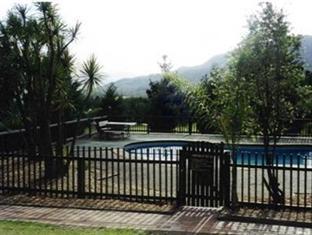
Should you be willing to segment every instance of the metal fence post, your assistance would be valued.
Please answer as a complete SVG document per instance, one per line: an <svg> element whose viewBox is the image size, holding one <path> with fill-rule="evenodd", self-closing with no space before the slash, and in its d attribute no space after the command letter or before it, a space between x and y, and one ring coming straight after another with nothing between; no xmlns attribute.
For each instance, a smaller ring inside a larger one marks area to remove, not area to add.
<svg viewBox="0 0 312 235"><path fill-rule="evenodd" d="M188 130L190 136L192 133L192 122L191 118L189 118L188 123Z"/></svg>
<svg viewBox="0 0 312 235"><path fill-rule="evenodd" d="M92 119L89 118L88 121L88 133L90 139L92 135Z"/></svg>
<svg viewBox="0 0 312 235"><path fill-rule="evenodd" d="M84 198L85 194L85 159L83 158L79 158L77 161L77 182L78 198Z"/></svg>
<svg viewBox="0 0 312 235"><path fill-rule="evenodd" d="M185 204L186 197L185 193L186 189L186 161L185 148L182 149L184 150L180 150L179 153L180 157L179 158L179 178L178 180L179 182L177 196L177 207L184 206Z"/></svg>
<svg viewBox="0 0 312 235"><path fill-rule="evenodd" d="M230 168L230 154L228 153L223 153L223 184L222 182L223 188L223 192L224 206L227 208L231 207L230 206L230 196L231 188L230 190L231 184L230 179L231 181Z"/></svg>
<svg viewBox="0 0 312 235"><path fill-rule="evenodd" d="M151 124L147 123L147 134L150 134L150 125Z"/></svg>

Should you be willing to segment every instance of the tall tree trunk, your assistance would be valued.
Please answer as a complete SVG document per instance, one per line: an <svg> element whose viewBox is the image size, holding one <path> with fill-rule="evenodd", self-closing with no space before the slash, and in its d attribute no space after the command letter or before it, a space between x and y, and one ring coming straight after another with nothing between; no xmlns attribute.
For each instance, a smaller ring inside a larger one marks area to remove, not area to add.
<svg viewBox="0 0 312 235"><path fill-rule="evenodd" d="M24 124L25 130L24 135L24 139L26 151L28 155L29 156L33 157L36 156L37 142L37 130L36 125L27 121Z"/></svg>
<svg viewBox="0 0 312 235"><path fill-rule="evenodd" d="M63 156L64 138L64 124L63 115L63 111L62 109L58 111L58 115L57 130L57 135L58 137L56 143L56 152L57 156Z"/></svg>
<svg viewBox="0 0 312 235"><path fill-rule="evenodd" d="M265 156L267 169L268 181L268 183L264 177L264 183L268 191L274 205L280 204L284 204L284 195L283 191L279 188L279 184L277 179L277 175L275 173L273 168L274 164L275 150L275 146L273 146L273 151L270 151L270 139L269 135L267 131L265 131L264 134L263 140L265 151Z"/></svg>
<svg viewBox="0 0 312 235"><path fill-rule="evenodd" d="M39 119L39 138L40 136L38 143L39 141L39 154L45 157L49 156L49 157L53 156L53 151L51 134L50 125L50 119L44 107L41 111Z"/></svg>
<svg viewBox="0 0 312 235"><path fill-rule="evenodd" d="M39 152L40 156L44 157L45 161L45 177L49 179L58 178L59 176L64 174L64 164L63 159L59 158L60 159L57 158L56 153L53 149L53 145L52 141L50 125L50 119L48 113L45 109L43 109L40 118L39 126L40 128Z"/></svg>
<svg viewBox="0 0 312 235"><path fill-rule="evenodd" d="M50 126L50 121L47 113L44 107L43 109L42 107L39 119L39 137L40 137L38 141L39 143L39 155L45 159L45 177L49 178L53 178L55 176L56 172L56 167L54 163L54 158L52 142Z"/></svg>

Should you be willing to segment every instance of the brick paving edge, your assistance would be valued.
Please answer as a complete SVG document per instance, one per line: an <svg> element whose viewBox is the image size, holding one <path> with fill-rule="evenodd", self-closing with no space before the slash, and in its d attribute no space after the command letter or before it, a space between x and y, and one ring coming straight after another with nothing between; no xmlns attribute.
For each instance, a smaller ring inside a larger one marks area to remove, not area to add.
<svg viewBox="0 0 312 235"><path fill-rule="evenodd" d="M175 209L168 211L152 211L129 209L105 208L100 208L102 209L97 208L77 207L73 206L69 206L65 207L63 206L59 206L39 205L26 205L15 203L17 204L11 203L13 204L0 203L0 206L14 206L27 207L46 208L65 209L72 209L83 210L102 211L112 211L121 212L138 213L155 214L172 215L178 211L180 209Z"/></svg>
<svg viewBox="0 0 312 235"><path fill-rule="evenodd" d="M219 217L218 215L218 220L225 221L252 223L262 224L277 225L286 226L297 227L308 228L312 228L312 223L295 221L289 221L273 219L257 218L253 217L249 217L233 215L220 215Z"/></svg>

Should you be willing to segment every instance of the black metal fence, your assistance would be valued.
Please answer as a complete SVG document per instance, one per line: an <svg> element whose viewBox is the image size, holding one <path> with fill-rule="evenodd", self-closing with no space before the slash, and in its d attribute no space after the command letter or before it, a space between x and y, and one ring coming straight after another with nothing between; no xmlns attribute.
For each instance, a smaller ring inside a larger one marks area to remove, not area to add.
<svg viewBox="0 0 312 235"><path fill-rule="evenodd" d="M235 168L237 173L236 178L237 188L236 186L236 191L239 203L243 205L256 206L287 208L298 208L312 209L312 156L307 155L277 154L274 158L272 164L267 164L267 160L264 153L242 153L237 158L236 162L231 162L231 171ZM267 185L271 183L268 175L269 170L272 174L277 183L282 200L279 204L273 201L273 193Z"/></svg>
<svg viewBox="0 0 312 235"><path fill-rule="evenodd" d="M80 120L78 134L85 134L90 136L96 133L96 129L92 124L96 121L106 120L115 121L127 121L136 122L137 124L130 127L130 132L135 133L150 133L154 132L173 133L182 133L191 134L195 133L216 134L221 134L214 130L208 130L203 128L194 118L190 117L157 116L150 116L138 118L137 117L117 116L100 116L102 117L85 118ZM13 151L22 148L25 142L24 129L16 130L0 132L0 151ZM283 136L287 136L312 137L312 119L297 119L292 124L284 133ZM71 121L67 121L63 123L64 135L63 140L70 140L73 136L78 125L78 120L73 120ZM51 130L52 140L55 141L59 138L58 133L58 124L51 124Z"/></svg>
<svg viewBox="0 0 312 235"><path fill-rule="evenodd" d="M136 125L131 127L130 130L132 132L139 132L148 133L152 132L175 133L184 133L191 134L195 133L210 134L220 134L220 131L217 130L217 128L212 128L204 127L201 121L191 116L146 116L142 117L116 116L108 116L109 121L129 121L138 123ZM312 137L312 119L295 119L289 127L284 131L283 136L293 136L308 137Z"/></svg>
<svg viewBox="0 0 312 235"><path fill-rule="evenodd" d="M120 116L108 116L108 120L113 121L131 122L135 122L138 124L131 127L130 130L132 132L139 132L148 133L152 132L173 133L190 133L188 134L197 133L201 133L194 122L191 117L183 116L147 116L139 118L138 117Z"/></svg>
<svg viewBox="0 0 312 235"><path fill-rule="evenodd" d="M86 135L91 136L95 131L92 125L93 122L103 120L107 118L106 116L99 116L101 117L86 118L80 119L78 127L78 121L76 120L67 121L63 123L63 128L64 134L63 138L65 142L72 139L75 132L78 136L86 134ZM6 131L0 132L0 151L5 151L5 152L17 150L22 149L25 145L25 129L16 130ZM59 137L58 128L58 124L51 124L50 126L52 141L56 142Z"/></svg>
<svg viewBox="0 0 312 235"><path fill-rule="evenodd" d="M46 157L42 156L30 156L22 151L0 153L0 194L26 194L65 198L92 198L103 199L110 198L140 202L163 203L173 204L177 203L198 206L216 206L229 205L234 200L233 196L234 189L240 205L260 207L307 209L312 209L312 159L310 155L300 155L282 154L275 157L272 164L268 165L264 154L248 153L242 153L237 157L235 162L231 161L229 155L221 153L221 148L214 151L201 147L196 153L190 148L185 148L184 152L178 149L154 148L142 150L133 150L127 151L120 148L78 147L70 154L69 148L64 149L63 156ZM270 182L268 175L268 169L275 176L280 192L283 196L283 201L276 203L272 200L273 196L266 183ZM233 189L233 170L236 170L236 187ZM47 172L51 173L51 168L53 174L59 177L49 178Z"/></svg>
<svg viewBox="0 0 312 235"><path fill-rule="evenodd" d="M25 193L33 195L42 195L51 197L78 198L111 198L143 202L152 202L175 203L177 196L177 186L178 154L172 150L155 150L145 152L133 150L129 153L123 149L115 148L93 148L77 147L72 157L70 156L68 147L64 152L64 156L50 157L46 158L41 156L29 156L25 153L21 151L12 153L1 154L0 159L0 191L2 194L11 193ZM49 179L46 175L47 167L52 167L54 165L54 175L59 175L53 179Z"/></svg>

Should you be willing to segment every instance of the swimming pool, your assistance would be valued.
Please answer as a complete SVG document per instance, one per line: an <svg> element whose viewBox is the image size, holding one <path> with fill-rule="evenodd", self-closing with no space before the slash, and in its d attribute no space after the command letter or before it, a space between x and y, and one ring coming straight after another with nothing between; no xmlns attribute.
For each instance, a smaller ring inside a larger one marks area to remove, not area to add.
<svg viewBox="0 0 312 235"><path fill-rule="evenodd" d="M176 160L180 150L190 142L186 141L177 141L172 140L168 141L155 141L137 142L125 145L123 148L133 156L138 155L144 159L157 160Z"/></svg>
<svg viewBox="0 0 312 235"><path fill-rule="evenodd" d="M155 141L137 142L129 144L123 147L131 154L140 153L144 158L149 159L161 160L170 159L176 159L178 155L180 150L190 142L186 141L176 141L170 140L166 141ZM312 145L281 145L276 147L276 152L275 156L273 160L274 165L303 165L308 167L312 167ZM264 154L264 150L263 146L259 145L239 145L237 149L236 162L237 164L260 165L264 165L266 161ZM229 151L229 147L225 147L225 151Z"/></svg>
<svg viewBox="0 0 312 235"><path fill-rule="evenodd" d="M275 165L303 165L307 164L308 166L312 166L312 146L304 145L285 145L281 146L277 146L275 152L275 156L272 160ZM236 163L239 164L262 165L266 162L264 151L264 147L259 145L240 145L237 150L237 155Z"/></svg>

